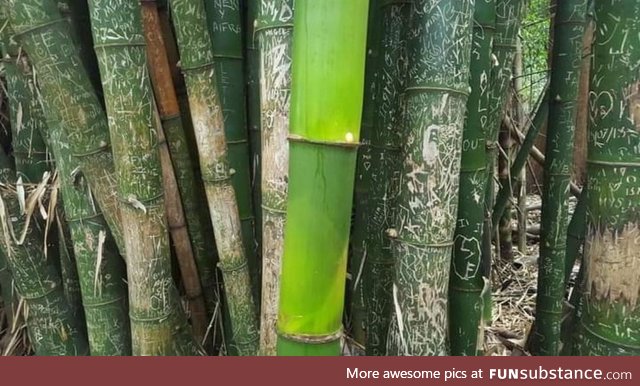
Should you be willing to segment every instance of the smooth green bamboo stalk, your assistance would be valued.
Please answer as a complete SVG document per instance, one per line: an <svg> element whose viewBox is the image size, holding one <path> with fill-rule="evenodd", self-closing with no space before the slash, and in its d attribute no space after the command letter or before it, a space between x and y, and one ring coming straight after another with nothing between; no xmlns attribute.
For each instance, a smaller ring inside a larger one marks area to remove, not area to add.
<svg viewBox="0 0 640 386"><path fill-rule="evenodd" d="M235 190L242 230L245 253L248 261L254 295L258 295L260 291L260 277L261 265L256 256L255 221L251 183L251 161L247 121L246 100L246 91L244 65L243 28L242 12L239 0L206 0L207 21L212 44L219 97L223 110L225 135L228 148L228 159L230 167L234 170L231 181Z"/></svg>
<svg viewBox="0 0 640 386"><path fill-rule="evenodd" d="M207 30L206 14L202 0L171 0L177 39L181 57L181 68L185 76L191 112L200 159L200 165L205 186L220 261L219 266L223 274L226 295L232 326L232 339L240 355L256 355L258 343L258 330L256 310L251 291L250 277L242 241L241 225L234 188L231 182L231 172L227 155L227 147L224 130L223 113L218 93L211 39Z"/></svg>
<svg viewBox="0 0 640 386"><path fill-rule="evenodd" d="M459 179L464 121L469 90L469 63L471 51L473 3L469 1L450 1L416 0L412 8L408 46L408 76L406 88L406 107L403 125L403 159L397 217L395 222L393 252L396 259L393 291L394 309L387 348L390 355L446 355L449 351L447 336L448 324L447 309L449 274L457 215Z"/></svg>
<svg viewBox="0 0 640 386"><path fill-rule="evenodd" d="M177 289L172 280L168 229L166 223L162 179L162 170L159 159L157 130L163 130L155 123L153 94L146 65L146 52L139 4L130 1L90 0L89 5L95 47L99 65L104 93L117 180L117 197L123 204L120 211L126 254L133 355L197 355L200 351L199 345L194 341L181 306Z"/></svg>
<svg viewBox="0 0 640 386"><path fill-rule="evenodd" d="M84 174L90 183L93 194L107 221L120 251L125 251L120 220L120 205L115 194L116 184L106 118L101 103L94 90L84 68L66 20L62 18L53 0L5 0L8 5L10 21L16 34L16 38L27 53L32 64L36 70L45 112L50 125L60 125L68 142L70 152L78 161Z"/></svg>
<svg viewBox="0 0 640 386"><path fill-rule="evenodd" d="M568 206L569 190L573 160L573 148L578 88L581 65L584 29L587 6L587 0L558 1L555 18L549 105L549 119L547 132L545 172L542 200L541 236L538 282L536 302L536 322L530 349L534 355L558 355L561 347L560 333L565 287L565 268L567 237L567 229L569 221Z"/></svg>
<svg viewBox="0 0 640 386"><path fill-rule="evenodd" d="M601 0L595 2L595 15L596 27L589 102L590 114L588 142L587 225L584 253L585 272L582 299L583 306L575 344L577 355L640 355L640 261L638 253L640 246L640 74L637 65L640 61L640 2Z"/></svg>
<svg viewBox="0 0 640 386"><path fill-rule="evenodd" d="M486 172L485 127L489 105L489 75L491 71L491 56L495 23L495 0L484 1L480 0L475 2L471 59L470 64L470 81L471 92L467 101L467 114L463 131L458 209L449 288L449 311L450 351L452 355L476 355L482 343L478 338L484 336L481 332L482 301L481 294L484 286L483 273L481 265L481 248L484 219L484 209L482 203L485 195L486 183L485 176Z"/></svg>
<svg viewBox="0 0 640 386"><path fill-rule="evenodd" d="M542 128L546 127L547 123L549 108L549 94L548 83L543 92L537 100L536 107L528 120L525 139L522 142L511 166L510 170L511 182L502 186L498 192L493 209L492 218L493 227L497 227L499 220L502 216L509 200L513 197L512 188L516 182L516 178L519 174L524 169L532 148Z"/></svg>
<svg viewBox="0 0 640 386"><path fill-rule="evenodd" d="M368 5L367 0L329 0L320 2L313 0L297 0L295 4L290 133L289 186L279 306L277 355L337 355L340 351L341 323L345 290L347 255L356 158L363 98Z"/></svg>
<svg viewBox="0 0 640 386"><path fill-rule="evenodd" d="M255 32L259 45L259 54L261 134L261 168L262 234L262 286L260 352L264 355L276 355L278 305L279 299L281 262L284 245L284 230L286 219L286 211L289 157L289 145L287 140L289 133L289 117L291 94L292 39L293 33L293 0L260 1Z"/></svg>

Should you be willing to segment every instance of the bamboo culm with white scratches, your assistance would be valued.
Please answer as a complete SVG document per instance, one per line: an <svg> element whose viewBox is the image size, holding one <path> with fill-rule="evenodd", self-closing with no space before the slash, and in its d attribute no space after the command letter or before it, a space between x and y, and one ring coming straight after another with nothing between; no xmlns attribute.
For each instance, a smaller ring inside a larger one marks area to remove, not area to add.
<svg viewBox="0 0 640 386"><path fill-rule="evenodd" d="M577 331L574 341L574 355L640 355L640 267L638 253L640 246L640 93L640 74L638 65L640 61L640 3L636 1L600 0L595 2L595 37L590 78L587 177L587 223L583 256L584 268ZM612 52L616 53L617 60L612 60Z"/></svg>
<svg viewBox="0 0 640 386"><path fill-rule="evenodd" d="M181 59L181 69L185 77L191 114L200 160L200 166L207 197L219 258L219 267L222 271L226 297L232 326L232 339L236 351L241 355L256 355L258 346L258 326L256 309L251 289L249 269L243 245L241 225L235 191L231 182L231 172L225 135L223 113L218 92L211 38L207 29L206 13L202 0L170 0Z"/></svg>
<svg viewBox="0 0 640 386"><path fill-rule="evenodd" d="M288 138L290 117L292 48L293 26L293 0L271 0L260 2L254 32L257 38L259 47L259 66L261 129L261 171L262 249L262 274L260 351L264 355L276 355L277 333L276 329L280 286L281 261L284 247L284 230L286 219L286 202L287 198L289 149Z"/></svg>
<svg viewBox="0 0 640 386"><path fill-rule="evenodd" d="M117 185L117 197L121 204L120 212L126 253L132 344L133 355L198 355L202 350L193 338L180 302L179 294L171 276L171 266L168 229L166 222L162 180L162 170L159 157L157 130L162 130L155 119L153 94L147 67L145 43L141 19L141 9L139 3L123 0L119 1L91 0L89 6L95 48L101 75L109 127Z"/></svg>
<svg viewBox="0 0 640 386"><path fill-rule="evenodd" d="M394 307L386 352L391 355L445 355L449 353L447 338L448 324L447 312L449 276L457 215L459 178L464 120L469 89L469 63L471 53L473 2L456 0L447 1L417 0L411 8L408 37L408 67L405 94L405 114L402 128L403 142L403 160L400 178L397 214L391 234L395 265L395 275L392 292Z"/></svg>
<svg viewBox="0 0 640 386"><path fill-rule="evenodd" d="M583 38L586 22L587 0L565 0L557 3L554 25L554 35L552 52L549 109L542 203L540 255L536 304L536 316L530 350L535 355L559 355L561 347L560 333L563 314L563 303L565 290L567 231L569 223L569 208L568 201L570 194L571 171L573 162L574 137L580 72L582 66Z"/></svg>

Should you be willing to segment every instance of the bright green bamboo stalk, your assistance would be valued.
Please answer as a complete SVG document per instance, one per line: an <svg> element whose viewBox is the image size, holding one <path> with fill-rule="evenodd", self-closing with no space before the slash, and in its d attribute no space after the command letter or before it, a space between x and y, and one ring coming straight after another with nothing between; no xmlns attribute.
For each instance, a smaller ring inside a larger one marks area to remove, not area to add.
<svg viewBox="0 0 640 386"><path fill-rule="evenodd" d="M517 37L527 0L496 0L496 28L492 53L493 67L490 75L489 106L485 135L485 143L487 154L485 199L484 198L485 216L483 229L482 256L483 276L491 278L492 242L495 229L492 225L491 219L495 198L495 189L494 176L498 150L497 146L498 136L504 110L508 87L511 82L512 70L512 65L517 46ZM491 291L487 291L484 300L484 309L483 314L485 321L491 320Z"/></svg>
<svg viewBox="0 0 640 386"><path fill-rule="evenodd" d="M28 54L38 76L45 113L51 126L60 125L68 142L70 152L78 161L84 174L88 179L97 202L102 210L120 250L124 252L124 245L119 211L121 206L115 194L115 178L106 118L100 102L84 68L66 21L61 17L54 0L5 0L9 7L9 16L18 41Z"/></svg>
<svg viewBox="0 0 640 386"><path fill-rule="evenodd" d="M255 294L260 294L260 263L257 259L255 240L255 222L251 184L251 161L247 121L244 59L242 11L239 0L205 0L205 7L216 67L215 71L220 101L223 109L225 134L228 148L228 158L230 167L234 170L231 181L235 190L242 230L244 246Z"/></svg>
<svg viewBox="0 0 640 386"><path fill-rule="evenodd" d="M44 257L44 235L33 219L28 225L26 216L31 216L30 212L25 215L21 210L15 188L16 179L7 156L2 149L0 153L0 172L1 194L0 204L1 230L0 244L9 264L18 292L25 302L27 309L26 319L30 340L37 355L89 355L89 349L82 326L72 316L71 310L65 298L59 272L52 260ZM23 240L19 240L26 226L31 227Z"/></svg>
<svg viewBox="0 0 640 386"><path fill-rule="evenodd" d="M229 308L233 334L232 339L240 355L252 355L257 352L258 340L257 316L251 290L249 272L242 241L241 227L235 193L230 181L231 173L228 159L222 112L216 81L211 39L207 30L205 10L202 0L172 0L171 4L181 58L181 68L185 76L191 112L200 159L202 178L204 182L220 261L219 266L223 273L226 297Z"/></svg>
<svg viewBox="0 0 640 386"><path fill-rule="evenodd" d="M196 355L201 350L193 339L180 303L178 292L172 280L169 241L165 215L161 167L159 159L157 129L154 117L154 107L153 94L146 65L145 41L141 21L141 11L138 3L125 0L90 0L89 5L94 41L104 92L117 181L117 195L124 204L120 210L127 261L132 345L133 355Z"/></svg>
<svg viewBox="0 0 640 386"><path fill-rule="evenodd" d="M602 0L594 2L596 27L589 102L590 120L588 140L587 225L584 254L586 269L582 298L583 306L575 344L577 355L640 355L640 261L638 253L640 242L640 74L637 67L640 62L640 1L627 1Z"/></svg>
<svg viewBox="0 0 640 386"><path fill-rule="evenodd" d="M278 323L277 355L337 355L340 351L341 324L346 275L347 254L356 157L362 111L368 7L367 0L328 0L320 2L313 0L297 0L295 4L290 135L289 184Z"/></svg>
<svg viewBox="0 0 640 386"><path fill-rule="evenodd" d="M459 179L463 129L469 85L469 65L472 35L472 2L456 0L447 1L417 0L412 8L408 46L409 67L406 91L406 106L403 133L404 139L403 148L404 160L402 166L397 218L395 224L393 250L396 260L393 292L394 306L393 318L387 348L390 355L443 355L449 352L447 337L448 323L447 308L449 276L457 214Z"/></svg>
<svg viewBox="0 0 640 386"><path fill-rule="evenodd" d="M281 262L284 245L284 231L286 214L289 150L287 138L289 134L289 118L291 91L291 80L293 21L293 0L260 1L255 32L259 45L259 60L261 116L261 171L262 229L262 255L263 261L262 280L261 332L260 349L262 355L275 355L277 339L276 325L278 314Z"/></svg>
<svg viewBox="0 0 640 386"><path fill-rule="evenodd" d="M480 322L483 308L481 294L484 286L483 273L481 266L481 249L484 214L483 202L486 186L486 169L485 126L489 105L489 75L491 71L491 56L495 24L495 0L480 0L475 2L472 49L470 65L470 82L471 92L467 101L467 114L463 131L458 210L449 288L449 317L450 345L451 355L476 355L479 348L478 338L481 326Z"/></svg>
<svg viewBox="0 0 640 386"><path fill-rule="evenodd" d="M569 222L568 207L569 189L573 159L573 148L578 87L581 64L587 0L567 0L558 2L555 17L549 104L549 119L547 132L545 174L542 201L541 237L537 296L536 301L536 322L530 349L534 355L558 355L561 347L560 328L565 287L565 268L567 236L567 227Z"/></svg>
<svg viewBox="0 0 640 386"><path fill-rule="evenodd" d="M530 151L534 145L540 131L547 125L547 121L549 109L549 93L547 85L537 101L532 117L529 118L528 127L525 138L522 142L511 166L510 170L511 182L502 186L498 192L493 209L492 218L492 223L494 228L498 226L498 223L503 214L508 202L513 195L512 188L516 182L517 177L524 168L529 157Z"/></svg>

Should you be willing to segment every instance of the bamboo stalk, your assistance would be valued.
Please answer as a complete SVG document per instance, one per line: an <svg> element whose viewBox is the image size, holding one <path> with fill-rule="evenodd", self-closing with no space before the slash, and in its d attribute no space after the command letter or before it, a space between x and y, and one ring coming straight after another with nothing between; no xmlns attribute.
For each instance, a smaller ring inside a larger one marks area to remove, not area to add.
<svg viewBox="0 0 640 386"><path fill-rule="evenodd" d="M353 277L354 285L361 288L365 314L362 322L366 330L365 350L368 355L385 355L392 310L392 289L394 273L394 258L387 230L392 227L395 216L395 201L399 188L398 174L401 167L400 146L401 142L402 106L404 99L407 52L406 35L409 18L410 4L405 1L383 1L371 3L369 30L371 41L369 51L371 66L367 62L367 70L374 79L366 85L371 88L371 100L365 102L364 115L369 121L363 120L358 164L359 172L356 182L356 222L352 239L354 257L361 253L361 264L354 264Z"/></svg>
<svg viewBox="0 0 640 386"><path fill-rule="evenodd" d="M171 75L171 69L166 52L156 1L143 1L142 6L142 14L150 76L162 124L163 130L158 132L161 146L161 159L165 184L165 191L173 184L171 180L176 179L179 191L171 205L175 216L184 216L186 223L176 218L176 223L186 225L188 232L188 239L181 242L185 249L192 249L197 271L198 283L192 283L192 295L195 309L190 312L200 314L198 297L203 297L208 315L213 315L217 298L213 248L208 248L200 217L198 188L188 150L186 134L182 123L178 101ZM175 170L174 178L169 175L169 169ZM168 145L168 153L164 152ZM162 141L166 135L166 142ZM176 234L178 238L185 238ZM195 286L202 286L199 290ZM199 331L201 328L194 325Z"/></svg>
<svg viewBox="0 0 640 386"><path fill-rule="evenodd" d="M546 157L535 145L530 147L529 154L534 161L540 166L544 166ZM521 146L525 146L523 144L526 138L526 136L522 133L515 127L513 125L509 125L510 129L515 135L516 140L517 139ZM578 186L576 182L572 181L570 183L570 190L571 194L575 197L579 197L581 193L582 189Z"/></svg>
<svg viewBox="0 0 640 386"><path fill-rule="evenodd" d="M548 84L538 99L536 106L528 120L526 128L526 135L523 140L516 133L516 140L520 140L520 148L517 153L511 166L510 173L512 179L509 183L502 186L498 192L493 209L492 218L492 223L495 228L506 207L507 201L511 199L512 193L511 188L515 182L515 177L523 170L540 131L546 126L549 108L549 102Z"/></svg>
<svg viewBox="0 0 640 386"><path fill-rule="evenodd" d="M82 308L72 311L76 314L83 312L86 320L90 352L94 355L127 355L131 353L129 323L127 312L125 273L124 265L117 253L113 253L116 249L112 241L102 245L99 240L107 235L109 231L104 219L97 208L82 176L78 171L78 163L68 150L59 125L53 119L49 119L50 129L44 124L38 125L38 136L44 137L55 158L64 210L64 219L60 213L56 219L62 228L61 220L67 223L71 234L62 238L62 246L72 249L75 260L61 263L64 288L68 302ZM41 121L45 120L34 88L32 87L22 96L29 96L33 101L32 110L34 114L42 116ZM70 286L76 287L76 280L81 288L82 304L69 301ZM80 275L67 272L64 270L75 270L76 264ZM70 281L69 276L78 276ZM67 240L71 242L69 246Z"/></svg>
<svg viewBox="0 0 640 386"><path fill-rule="evenodd" d="M364 266L367 262L367 251L366 239L369 235L367 227L369 223L366 217L370 209L370 175L374 170L368 167L371 157L369 147L373 127L375 108L375 95L379 66L379 49L381 32L379 26L382 20L379 16L380 7L376 0L370 2L367 32L367 50L366 48L364 95L360 135L361 145L358 150L354 191L354 203L352 232L350 237L351 251L348 261L348 279L345 300L350 306L347 311L349 334L355 343L354 347L366 347L367 326L367 314L364 295Z"/></svg>
<svg viewBox="0 0 640 386"><path fill-rule="evenodd" d="M181 58L181 68L185 76L191 112L200 159L202 178L204 182L220 261L219 266L222 271L227 302L229 306L233 334L232 339L240 355L252 355L257 352L258 336L257 316L251 290L250 277L242 241L241 225L234 188L231 184L231 172L228 160L223 118L215 75L214 59L211 40L207 29L204 5L201 0L172 0L171 4Z"/></svg>
<svg viewBox="0 0 640 386"><path fill-rule="evenodd" d="M78 161L90 184L96 200L102 209L120 251L125 251L120 218L120 204L117 199L112 155L109 148L110 142L105 114L84 68L66 21L61 17L54 0L5 0L8 5L10 20L16 34L16 38L27 53L37 73L45 112L49 121L60 125L68 142L69 150Z"/></svg>
<svg viewBox="0 0 640 386"><path fill-rule="evenodd" d="M1 228L2 234L0 245L6 257L13 276L18 293L24 300L27 308L26 319L30 340L36 355L88 355L89 349L82 326L73 318L71 310L65 298L59 271L52 261L44 257L44 234L34 221L27 221L32 212L23 213L19 203L20 198L15 189L16 178L8 157L3 150L0 150L0 205ZM25 231L25 227L30 227L23 240L19 240Z"/></svg>
<svg viewBox="0 0 640 386"><path fill-rule="evenodd" d="M545 177L543 185L540 253L537 296L536 301L536 322L530 349L533 354L542 355L559 355L561 346L560 330L565 289L565 277L568 213L569 186L571 181L571 170L573 163L573 147L575 127L576 107L582 52L582 46L587 6L587 0L559 1L556 10L550 87L549 114L546 148Z"/></svg>
<svg viewBox="0 0 640 386"><path fill-rule="evenodd" d="M395 222L393 252L396 259L393 295L395 307L388 340L388 355L446 355L449 351L447 339L448 322L447 313L448 285L457 215L460 163L462 147L462 133L469 90L469 64L471 48L473 10L471 1L445 1L417 0L412 8L409 32L408 76L406 90L406 107L403 128L404 141L402 151L404 158L401 171L397 218Z"/></svg>
<svg viewBox="0 0 640 386"><path fill-rule="evenodd" d="M12 326L15 317L14 312L15 305L14 302L15 298L13 280L7 260L4 254L4 251L0 250L0 295L2 296L3 308L5 312L7 325Z"/></svg>
<svg viewBox="0 0 640 386"><path fill-rule="evenodd" d="M496 0L496 27L492 55L493 65L490 77L490 93L489 109L485 134L486 141L487 161L485 178L487 182L484 201L485 217L483 229L482 256L483 276L491 278L492 241L497 229L491 222L496 190L494 179L498 148L498 136L507 97L507 88L511 81L512 73L512 64L517 44L516 40L524 10L527 0ZM491 322L491 291L487 291L484 300L484 318L486 322Z"/></svg>
<svg viewBox="0 0 640 386"><path fill-rule="evenodd" d="M89 5L95 47L103 86L117 180L117 197L123 204L120 211L126 253L133 355L197 355L201 350L190 334L186 318L180 305L178 292L172 280L169 243L165 213L162 179L162 170L159 157L157 130L161 130L154 120L154 106L152 90L146 65L145 44L141 21L141 10L137 3L128 1L90 0Z"/></svg>
<svg viewBox="0 0 640 386"><path fill-rule="evenodd" d="M284 230L286 219L286 211L288 176L289 146L287 139L289 132L289 118L291 91L291 80L293 21L293 0L273 0L261 2L258 8L255 31L259 44L259 55L261 135L261 171L262 233L262 257L263 261L262 276L262 291L260 352L264 355L276 355L277 332L276 328L280 287L281 262L284 245Z"/></svg>
<svg viewBox="0 0 640 386"><path fill-rule="evenodd" d="M251 183L251 160L249 144L249 136L247 122L245 76L244 69L243 26L240 4L240 0L212 1L205 1L205 9L207 13L207 22L212 44L218 93L223 111L225 135L227 144L229 166L234 170L231 178L231 182L235 190L241 224L245 254L248 261L254 295L259 299L260 289L260 278L261 264L257 259L255 235L255 221Z"/></svg>
<svg viewBox="0 0 640 386"><path fill-rule="evenodd" d="M19 177L16 182L16 174L11 168L6 154L2 153L2 207L1 211L2 233L2 248L14 277L19 294L24 298L27 305L26 317L30 339L38 355L61 355L88 354L88 349L83 321L75 312L66 294L60 274L59 256L54 248L48 257L45 247L47 240L47 228L43 220L34 216L35 205L29 208L28 201L35 203L31 194L45 194L48 187L51 166L45 144L40 133L47 126L38 102L30 66L12 37L13 32L6 19L6 4L2 3L0 21L3 25L2 34L2 51L9 103L12 143Z"/></svg>
<svg viewBox="0 0 640 386"><path fill-rule="evenodd" d="M290 134L289 181L284 251L281 275L277 355L336 355L340 353L341 321L345 290L347 255L356 157L362 111L368 7L368 0L343 1L339 0L316 1L312 0L299 0L295 2Z"/></svg>
<svg viewBox="0 0 640 386"><path fill-rule="evenodd" d="M485 194L486 184L485 177L486 169L485 128L482 124L487 118L489 100L488 75L491 71L491 52L495 27L495 0L475 2L473 38L470 67L470 83L471 91L467 104L467 114L463 131L458 210L449 287L449 313L450 349L452 355L476 355L481 346L478 338L483 336L481 332L482 299L480 295L484 286L483 273L481 269L481 246L484 221L484 208L481 204Z"/></svg>
<svg viewBox="0 0 640 386"><path fill-rule="evenodd" d="M256 250L259 255L262 253L262 238L263 230L261 187L262 182L261 171L261 125L260 78L259 67L260 65L258 41L255 30L255 25L259 11L260 1L256 0L242 0L245 11L244 35L245 45L245 77L247 86L247 124L249 132L249 138L251 154L251 178L253 197L253 206L255 210L256 221L255 225L256 241Z"/></svg>
<svg viewBox="0 0 640 386"><path fill-rule="evenodd" d="M527 224L528 220L527 207L527 198L526 171L522 169L515 176L516 183L513 186L516 190L513 195L516 199L516 210L518 230L517 248L522 254L527 254ZM514 78L512 82L514 91L515 103L513 110L515 118L518 127L525 127L528 119L529 103L523 101L523 70L524 64L522 39L518 38L516 54L514 61ZM513 161L518 152L515 147L510 161ZM509 174L509 179L514 176L513 174Z"/></svg>
<svg viewBox="0 0 640 386"><path fill-rule="evenodd" d="M52 125L49 129L48 145L54 156L59 176L66 222L69 227L77 266L91 354L95 356L116 355L131 355L131 340L127 300L126 271L124 262L119 255L104 218L95 203L84 176L78 172L78 162L69 151L59 125Z"/></svg>
<svg viewBox="0 0 640 386"><path fill-rule="evenodd" d="M8 42L5 63L10 115L12 123L11 127L13 155L16 165L16 173L20 184L39 184L46 173L51 173L53 164L41 133L47 133L47 124L39 102L33 73L27 58L13 42ZM52 223L60 225L60 216L64 216L63 210L59 207L50 206L53 210L48 221L54 232L45 233L45 248L43 252L47 258L59 265L64 294L71 311L73 318L77 320L80 326L84 326L85 320L82 304L77 271L72 250L66 241L65 226L56 226ZM38 226L45 227L44 221L40 218Z"/></svg>
<svg viewBox="0 0 640 386"><path fill-rule="evenodd" d="M189 316L194 337L200 344L204 344L208 323L207 311L204 300L203 292L191 242L187 228L187 224L176 177L169 150L162 126L160 117L158 115L158 143L160 150L160 160L162 172L167 223L180 271L182 283L188 303Z"/></svg>
<svg viewBox="0 0 640 386"><path fill-rule="evenodd" d="M581 312L575 340L576 355L640 355L640 280L640 266L638 256L640 244L640 135L640 73L637 66L640 60L640 2L594 1L596 26L589 101L590 109L590 120L588 140L587 227L583 260L585 265ZM612 60L612 51L619 60Z"/></svg>

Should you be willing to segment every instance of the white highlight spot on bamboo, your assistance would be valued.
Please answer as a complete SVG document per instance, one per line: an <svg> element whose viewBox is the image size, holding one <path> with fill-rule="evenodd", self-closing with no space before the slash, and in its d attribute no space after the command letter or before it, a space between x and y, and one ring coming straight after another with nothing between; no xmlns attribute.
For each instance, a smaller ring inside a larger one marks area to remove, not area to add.
<svg viewBox="0 0 640 386"><path fill-rule="evenodd" d="M354 135L350 132L347 132L345 136L345 138L346 142L351 143L353 143L354 139Z"/></svg>
<svg viewBox="0 0 640 386"><path fill-rule="evenodd" d="M429 165L433 165L437 161L438 157L438 148L437 143L431 140L436 134L439 128L439 125L429 125L423 134L422 153L423 160Z"/></svg>

